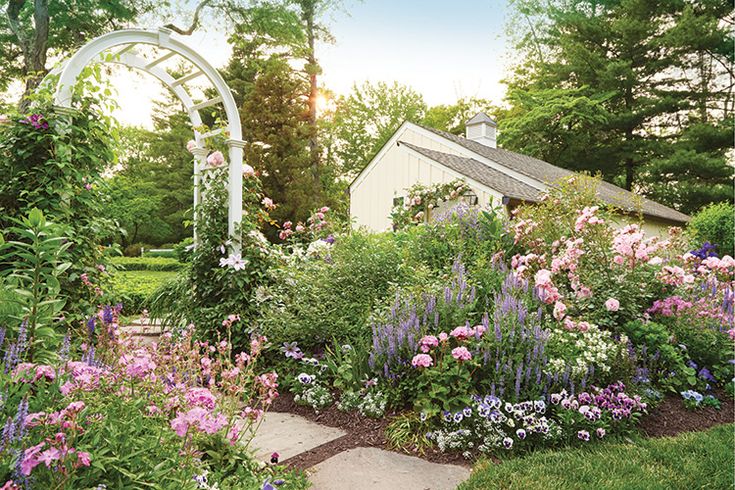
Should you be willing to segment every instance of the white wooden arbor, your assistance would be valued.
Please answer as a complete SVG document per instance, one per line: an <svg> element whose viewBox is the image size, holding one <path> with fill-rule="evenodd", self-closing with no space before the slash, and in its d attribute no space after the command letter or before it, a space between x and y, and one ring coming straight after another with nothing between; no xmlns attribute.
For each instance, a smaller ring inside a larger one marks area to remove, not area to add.
<svg viewBox="0 0 735 490"><path fill-rule="evenodd" d="M145 72L155 77L177 96L184 106L194 128L194 140L197 146L191 151L194 155L194 208L200 203L200 180L207 167L206 160L208 155L207 140L221 133L224 128L202 133L198 130L203 124L199 111L219 104L223 106L226 118L227 142L229 155L228 210L228 230L230 237L234 237L236 229L242 218L242 164L244 144L238 110L230 89L217 70L203 57L185 44L171 37L172 31L165 28L154 30L130 29L116 31L103 35L89 42L50 74L59 76L54 97L55 106L60 113L72 110L73 90L79 76L87 65L98 63L108 63L119 64ZM195 104L187 88L187 83L204 76L215 90L217 95L211 99ZM193 65L194 69L176 80L160 64L178 55ZM157 48L157 58L152 60L147 59L135 49L139 45L150 45ZM233 240L233 248L239 252L239 240Z"/></svg>

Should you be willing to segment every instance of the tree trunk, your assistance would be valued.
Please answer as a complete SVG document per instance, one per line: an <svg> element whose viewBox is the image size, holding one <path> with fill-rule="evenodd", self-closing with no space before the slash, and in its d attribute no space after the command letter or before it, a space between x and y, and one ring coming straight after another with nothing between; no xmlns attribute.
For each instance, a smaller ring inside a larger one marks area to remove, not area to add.
<svg viewBox="0 0 735 490"><path fill-rule="evenodd" d="M29 102L26 96L31 94L38 86L46 74L47 50L50 18L48 8L48 0L33 0L34 10L33 14L34 28L32 35L26 37L20 24L20 13L27 0L10 0L7 7L6 12L9 27L15 36L23 54L23 73L26 78L25 91L18 107L22 111L27 109Z"/></svg>

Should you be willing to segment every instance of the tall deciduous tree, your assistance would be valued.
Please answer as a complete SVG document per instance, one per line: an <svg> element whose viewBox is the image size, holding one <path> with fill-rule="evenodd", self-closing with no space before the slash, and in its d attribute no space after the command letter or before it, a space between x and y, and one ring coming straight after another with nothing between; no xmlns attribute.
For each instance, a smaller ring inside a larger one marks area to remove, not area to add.
<svg viewBox="0 0 735 490"><path fill-rule="evenodd" d="M91 0L0 0L0 9L4 15L0 16L0 90L6 89L9 82L21 78L25 80L25 94L30 93L47 73L49 59L65 56L91 39L103 33L123 26L158 4L149 0L110 0L102 2Z"/></svg>
<svg viewBox="0 0 735 490"><path fill-rule="evenodd" d="M505 148L532 153L564 167L601 172L605 179L646 194L688 213L704 203L730 198L733 173L725 158L731 143L722 134L733 114L733 72L732 7L715 0L684 2L673 0L623 0L611 2L594 0L518 0L514 2L516 10L516 48L526 56L508 81L510 108L502 115L500 141Z"/></svg>
<svg viewBox="0 0 735 490"><path fill-rule="evenodd" d="M343 175L348 178L353 177L363 169L374 155L387 141L404 121L421 122L426 114L427 106L421 95L409 87L397 83L389 84L383 82L373 83L367 82L361 85L355 85L349 95L338 100L331 131L333 140L331 147Z"/></svg>

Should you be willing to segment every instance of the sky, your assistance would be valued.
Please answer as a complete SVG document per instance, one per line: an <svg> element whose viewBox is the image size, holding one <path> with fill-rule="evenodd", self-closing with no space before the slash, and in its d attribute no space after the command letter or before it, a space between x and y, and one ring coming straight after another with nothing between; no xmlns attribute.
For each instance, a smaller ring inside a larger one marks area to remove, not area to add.
<svg viewBox="0 0 735 490"><path fill-rule="evenodd" d="M505 89L500 80L504 77L509 60L505 26L507 11L506 0L345 0L342 9L327 15L325 19L336 43L318 45L317 56L323 69L320 84L339 94L348 94L353 85L369 81L397 82L410 86L423 95L428 105L449 104L461 97L481 97L500 103ZM116 75L114 83L118 91L121 108L116 115L123 123L150 126L150 116L153 100L161 98L164 89L146 76L121 73ZM226 40L226 33L208 28L182 40L201 53L217 68L226 64L231 52Z"/></svg>

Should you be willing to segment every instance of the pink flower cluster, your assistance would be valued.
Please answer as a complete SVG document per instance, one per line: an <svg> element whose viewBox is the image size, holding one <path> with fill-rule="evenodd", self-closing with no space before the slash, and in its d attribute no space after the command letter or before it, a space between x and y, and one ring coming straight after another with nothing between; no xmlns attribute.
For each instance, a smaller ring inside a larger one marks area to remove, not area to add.
<svg viewBox="0 0 735 490"><path fill-rule="evenodd" d="M206 158L207 164L211 167L219 167L223 165L225 161L224 155L219 151L214 151Z"/></svg>
<svg viewBox="0 0 735 490"><path fill-rule="evenodd" d="M605 221L594 214L599 210L599 206L593 206L591 207L586 207L582 210L577 212L579 215L575 223L575 231L579 232L583 231L586 225L604 224Z"/></svg>
<svg viewBox="0 0 735 490"><path fill-rule="evenodd" d="M84 362L74 361L68 361L65 367L66 371L70 373L70 379L60 386L59 390L65 397L78 390L83 391L92 391L98 388L102 378L110 373L105 369L93 366Z"/></svg>
<svg viewBox="0 0 735 490"><path fill-rule="evenodd" d="M185 412L179 412L175 418L170 423L172 429L181 437L185 437L191 429L209 434L214 434L227 425L228 421L227 417L220 413L216 414L211 411L201 407L195 407Z"/></svg>
<svg viewBox="0 0 735 490"><path fill-rule="evenodd" d="M193 406L203 407L204 408L210 410L214 409L216 405L216 399L209 389L205 388L190 388L186 393L185 398L187 403Z"/></svg>
<svg viewBox="0 0 735 490"><path fill-rule="evenodd" d="M124 354L119 358L119 366L124 367L127 375L131 377L143 379L152 374L156 367L156 363L152 359L149 353L145 350L141 349L142 350L135 351L132 355Z"/></svg>
<svg viewBox="0 0 735 490"><path fill-rule="evenodd" d="M307 230L312 233L316 233L321 231L328 226L328 222L325 217L330 210L329 206L323 206L311 215L307 220L308 228L304 223L300 222L294 227L292 221L285 221L282 226L282 230L278 233L281 240L286 240L296 233L299 234L305 233Z"/></svg>
<svg viewBox="0 0 735 490"><path fill-rule="evenodd" d="M553 284L551 276L552 276L552 272L546 269L540 269L534 276L535 283L540 299L547 304L554 304L561 296L557 287Z"/></svg>
<svg viewBox="0 0 735 490"><path fill-rule="evenodd" d="M91 462L91 457L89 453L75 449L67 444L67 431L82 432L82 428L76 421L78 415L85 407L84 402L76 401L71 403L63 410L47 415L42 412L33 413L26 416L24 423L27 428L42 424L49 426L54 425L60 425L60 430L54 436L48 438L36 445L25 450L21 462L21 473L28 477L36 466L43 464L48 468L64 471L69 457L73 456L72 465L75 469L81 466L89 466ZM48 445L48 449L44 449Z"/></svg>
<svg viewBox="0 0 735 490"><path fill-rule="evenodd" d="M648 262L654 258L653 255L668 244L665 242L658 242L656 237L646 239L645 234L636 223L624 227L616 231L613 240L612 246L613 250L616 254L612 260L618 265L626 265L631 268L640 263Z"/></svg>
<svg viewBox="0 0 735 490"><path fill-rule="evenodd" d="M21 381L26 382L35 383L41 379L44 379L48 381L53 381L56 377L56 372L55 368L49 365L37 365L33 363L19 363L14 372L14 376L18 378Z"/></svg>

